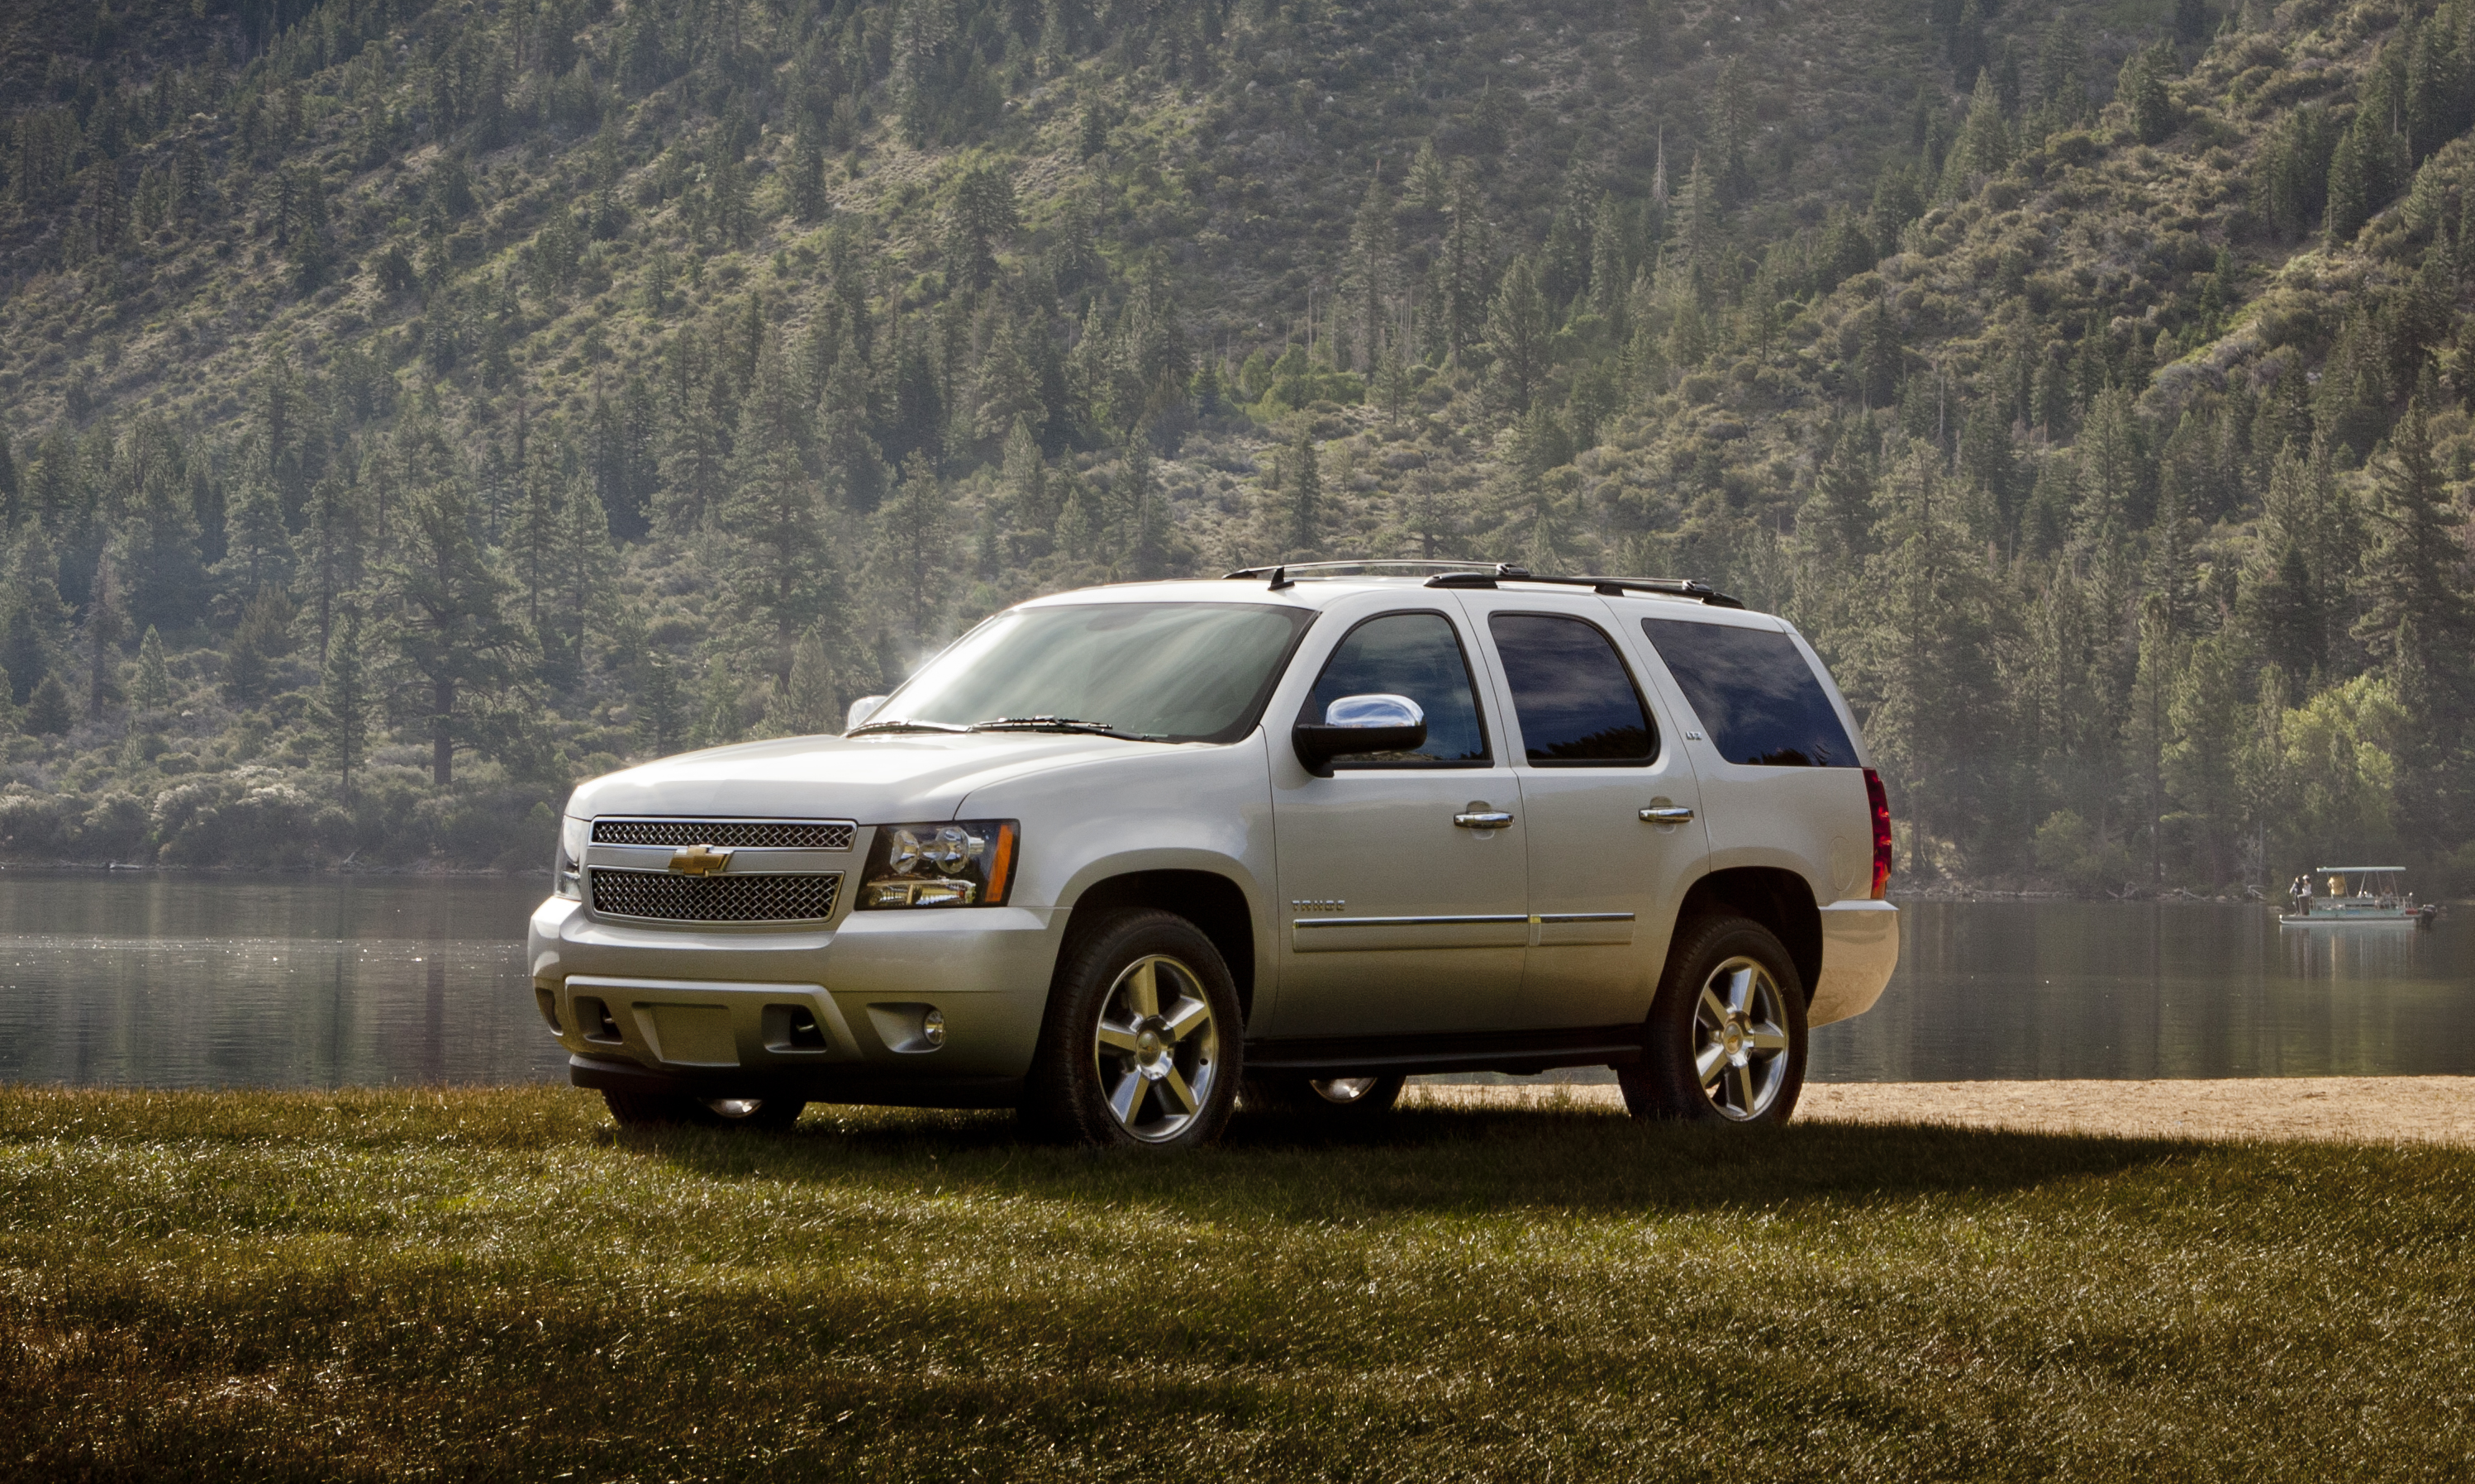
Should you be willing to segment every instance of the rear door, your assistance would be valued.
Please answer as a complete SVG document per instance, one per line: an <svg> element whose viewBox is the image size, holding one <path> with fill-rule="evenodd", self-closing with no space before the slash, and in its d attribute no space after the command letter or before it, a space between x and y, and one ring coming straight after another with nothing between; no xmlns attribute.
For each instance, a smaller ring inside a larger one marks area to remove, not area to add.
<svg viewBox="0 0 2475 1484"><path fill-rule="evenodd" d="M1541 1029L1631 1025L1646 1016L1664 961L1679 902L1706 867L1697 775L1612 632L1613 613L1605 600L1514 592L1469 592L1462 596L1484 635L1508 727L1505 749L1515 761L1530 868L1531 951L1512 1025Z"/></svg>
<svg viewBox="0 0 2475 1484"><path fill-rule="evenodd" d="M1630 638L1642 645L1649 665L1665 669L1685 707L1685 741L1702 782L1713 869L1768 865L1803 876L1818 904L1871 897L1871 815L1850 718L1821 676L1818 660L1794 631L1777 619L1654 601L1632 606Z"/></svg>

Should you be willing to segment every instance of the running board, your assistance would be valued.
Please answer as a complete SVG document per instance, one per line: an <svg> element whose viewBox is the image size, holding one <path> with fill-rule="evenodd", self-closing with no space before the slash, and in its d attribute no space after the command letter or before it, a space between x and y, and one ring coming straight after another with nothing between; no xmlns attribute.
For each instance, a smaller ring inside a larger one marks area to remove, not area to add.
<svg viewBox="0 0 2475 1484"><path fill-rule="evenodd" d="M1244 1062L1247 1073L1273 1073L1325 1078L1357 1075L1407 1075L1491 1071L1527 1075L1561 1067L1631 1064L1642 1058L1642 1027L1632 1026L1571 1028L1540 1032L1485 1032L1398 1035L1250 1040L1247 1044Z"/></svg>

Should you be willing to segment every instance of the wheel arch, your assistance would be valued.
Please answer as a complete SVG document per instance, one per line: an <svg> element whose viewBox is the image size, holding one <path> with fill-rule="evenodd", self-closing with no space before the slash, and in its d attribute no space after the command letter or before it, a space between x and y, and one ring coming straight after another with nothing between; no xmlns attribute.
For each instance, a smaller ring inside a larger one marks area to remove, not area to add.
<svg viewBox="0 0 2475 1484"><path fill-rule="evenodd" d="M1193 923L1219 951L1237 990L1241 1020L1252 1014L1257 961L1254 916L1243 888L1231 877L1208 870L1189 868L1157 868L1123 872L1092 882L1081 891L1071 909L1061 941L1070 945L1080 933L1110 912L1127 908L1148 908L1172 912ZM1068 954L1061 951L1058 961L1061 973Z"/></svg>
<svg viewBox="0 0 2475 1484"><path fill-rule="evenodd" d="M1743 866L1714 871L1692 886L1679 912L1679 921L1728 911L1763 924L1780 938L1798 971L1808 1004L1816 990L1823 965L1823 937L1820 912L1808 883L1796 872L1777 867Z"/></svg>

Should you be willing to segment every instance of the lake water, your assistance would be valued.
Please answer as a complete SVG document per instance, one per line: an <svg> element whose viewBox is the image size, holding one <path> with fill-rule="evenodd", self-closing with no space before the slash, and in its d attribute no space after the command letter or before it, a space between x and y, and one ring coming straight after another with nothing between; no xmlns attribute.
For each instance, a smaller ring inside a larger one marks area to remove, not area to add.
<svg viewBox="0 0 2475 1484"><path fill-rule="evenodd" d="M521 934L543 886L526 878L280 878L0 871L0 1081L112 1085L330 1085L564 1079L564 1058L539 1022L522 962ZM1815 1033L1813 1077L1826 1082L2475 1073L2475 911L2422 931L2389 928L2281 931L2265 906L2065 903L1916 903L1903 905L1899 975L1870 1015Z"/></svg>

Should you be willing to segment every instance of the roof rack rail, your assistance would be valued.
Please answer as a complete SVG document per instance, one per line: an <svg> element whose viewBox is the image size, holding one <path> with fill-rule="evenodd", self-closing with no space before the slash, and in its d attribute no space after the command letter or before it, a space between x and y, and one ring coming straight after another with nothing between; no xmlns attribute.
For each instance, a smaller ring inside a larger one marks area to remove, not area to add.
<svg viewBox="0 0 2475 1484"><path fill-rule="evenodd" d="M1492 571L1478 572L1446 572L1431 578L1426 586L1439 588L1495 588L1501 580L1589 588L1601 596L1617 596L1635 592L1695 598L1708 606L1742 610L1742 601L1695 579L1621 577L1617 576L1536 574L1511 564L1498 564Z"/></svg>
<svg viewBox="0 0 2475 1484"><path fill-rule="evenodd" d="M1428 574L1427 587L1446 589L1493 589L1503 580L1589 588L1603 596L1615 596L1633 592L1657 594L1697 599L1708 606L1742 610L1742 601L1695 579L1622 577L1618 576L1536 574L1510 563L1427 559L1353 559L1243 568L1227 572L1224 579L1268 579L1274 591L1288 587L1300 577L1373 575L1388 572L1409 575Z"/></svg>
<svg viewBox="0 0 2475 1484"><path fill-rule="evenodd" d="M1370 558L1279 564L1239 569L1224 573L1224 579L1265 579L1282 572L1313 576L1345 576L1388 572L1409 574L1470 571L1490 572L1501 564L1485 562L1428 559L1380 559Z"/></svg>

